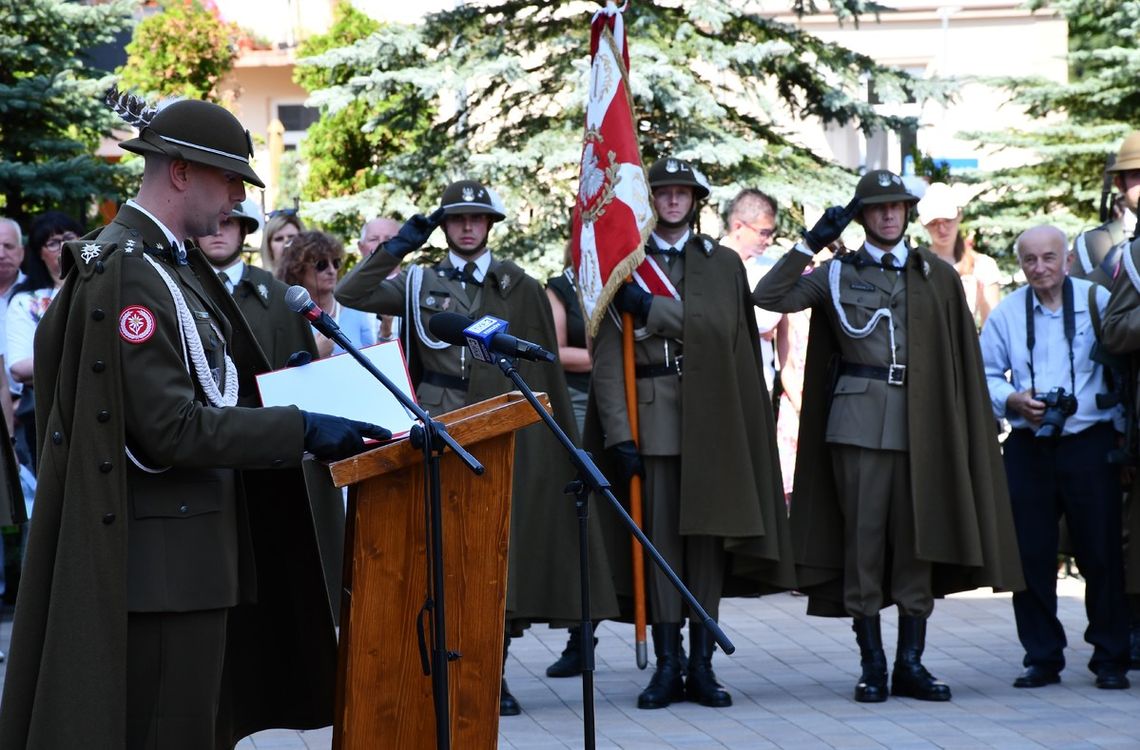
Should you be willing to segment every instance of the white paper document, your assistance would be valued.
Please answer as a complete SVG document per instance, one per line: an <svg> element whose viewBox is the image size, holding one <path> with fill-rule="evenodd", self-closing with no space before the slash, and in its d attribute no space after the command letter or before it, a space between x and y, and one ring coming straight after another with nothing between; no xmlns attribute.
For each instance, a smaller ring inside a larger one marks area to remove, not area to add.
<svg viewBox="0 0 1140 750"><path fill-rule="evenodd" d="M405 436L416 420L380 382L349 354L341 354L302 366L277 370L256 376L264 406L294 405L305 411L324 413L376 424L390 430L396 438ZM415 399L406 364L398 340L363 348L362 353L406 394Z"/></svg>

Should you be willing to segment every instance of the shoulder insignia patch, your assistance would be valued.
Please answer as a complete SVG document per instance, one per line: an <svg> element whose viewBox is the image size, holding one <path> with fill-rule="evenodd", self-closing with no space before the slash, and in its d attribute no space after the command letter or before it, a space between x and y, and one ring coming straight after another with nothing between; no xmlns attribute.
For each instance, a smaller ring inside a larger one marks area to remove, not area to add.
<svg viewBox="0 0 1140 750"><path fill-rule="evenodd" d="M135 248L136 244L135 240L129 238L124 244L124 253L131 254Z"/></svg>
<svg viewBox="0 0 1140 750"><path fill-rule="evenodd" d="M81 250L81 259L87 264L101 255L101 246L97 243L85 243Z"/></svg>
<svg viewBox="0 0 1140 750"><path fill-rule="evenodd" d="M119 319L119 330L121 338L127 343L140 344L150 339L156 330L156 323L154 314L145 306L137 305L131 305L126 307L121 311Z"/></svg>

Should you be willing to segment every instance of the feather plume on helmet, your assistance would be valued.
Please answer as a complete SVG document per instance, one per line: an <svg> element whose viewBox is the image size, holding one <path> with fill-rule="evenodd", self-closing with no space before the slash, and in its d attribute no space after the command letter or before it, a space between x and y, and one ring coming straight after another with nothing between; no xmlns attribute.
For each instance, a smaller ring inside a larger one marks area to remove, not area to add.
<svg viewBox="0 0 1140 750"><path fill-rule="evenodd" d="M140 130L148 126L159 111L159 107L150 105L142 98L127 91L119 91L118 87L113 85L104 92L103 99L108 108L128 124Z"/></svg>

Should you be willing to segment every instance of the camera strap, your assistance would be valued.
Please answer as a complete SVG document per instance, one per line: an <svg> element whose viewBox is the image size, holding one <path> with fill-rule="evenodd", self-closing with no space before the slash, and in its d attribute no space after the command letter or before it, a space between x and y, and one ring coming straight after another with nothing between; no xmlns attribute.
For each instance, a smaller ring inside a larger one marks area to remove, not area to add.
<svg viewBox="0 0 1140 750"><path fill-rule="evenodd" d="M1075 397L1075 371L1073 342L1075 338L1075 322L1074 293L1072 279L1066 275L1063 283L1062 292L1062 313L1064 334L1067 342L1070 371L1071 392ZM1028 363L1031 381L1031 392L1036 395L1034 363L1033 351L1035 346L1034 293L1032 287L1027 287L1025 298L1026 332L1026 344L1029 355Z"/></svg>

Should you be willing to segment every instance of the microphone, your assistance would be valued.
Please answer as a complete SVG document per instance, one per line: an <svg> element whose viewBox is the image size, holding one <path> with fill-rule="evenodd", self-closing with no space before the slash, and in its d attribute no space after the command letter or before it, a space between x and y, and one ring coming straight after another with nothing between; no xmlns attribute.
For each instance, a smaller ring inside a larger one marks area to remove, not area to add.
<svg viewBox="0 0 1140 750"><path fill-rule="evenodd" d="M340 343L343 338L343 334L335 320L321 309L312 299L308 291L300 285L291 285L285 293L285 303L289 309L306 317L315 328L326 337Z"/></svg>
<svg viewBox="0 0 1140 750"><path fill-rule="evenodd" d="M428 325L430 332L439 339L453 345L467 346L475 358L486 363L497 364L499 356L554 363L556 359L555 355L536 344L507 334L508 322L491 316L484 316L477 321L456 313L442 312L431 316Z"/></svg>

